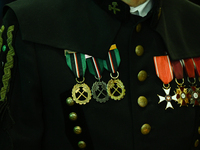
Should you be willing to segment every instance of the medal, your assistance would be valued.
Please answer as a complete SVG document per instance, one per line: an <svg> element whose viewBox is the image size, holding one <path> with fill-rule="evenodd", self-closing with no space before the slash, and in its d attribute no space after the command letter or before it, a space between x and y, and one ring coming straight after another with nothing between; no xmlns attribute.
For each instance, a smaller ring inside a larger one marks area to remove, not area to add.
<svg viewBox="0 0 200 150"><path fill-rule="evenodd" d="M104 64L105 69L112 73L110 73L110 75L112 79L107 83L107 90L108 94L111 98L112 99L117 100L121 100L125 95L125 87L122 82L122 81L118 79L119 75L119 72L117 70L119 66L120 62L121 61L119 52L116 46L117 45L112 45L108 53L108 58L103 62ZM114 78L113 74L117 74L116 78L115 76Z"/></svg>
<svg viewBox="0 0 200 150"><path fill-rule="evenodd" d="M170 92L171 86L170 88L170 83L173 79L173 74L171 64L168 56L156 56L158 57L154 57L154 62L157 76L160 78L163 83L163 90L164 90L166 95L164 96L162 96L158 95L159 99L158 105L159 104L164 101L168 102L167 103L165 110L169 108L170 108L174 109L171 103L173 101L171 100L176 101L177 101L176 95L175 93L172 97L170 94Z"/></svg>
<svg viewBox="0 0 200 150"><path fill-rule="evenodd" d="M91 57L87 59L87 62L89 70L90 73L95 76L95 77L98 81L94 83L91 90L92 92L93 97L97 102L104 103L109 100L109 97L107 91L107 86L105 82L99 80L102 78L102 73L104 69L103 62L103 60L97 58L97 59L93 57Z"/></svg>
<svg viewBox="0 0 200 150"><path fill-rule="evenodd" d="M195 86L191 86L190 90L189 88L190 98L190 104L193 104L193 108L195 106L200 106L200 88L198 88ZM196 70L198 77L200 77L200 57L196 57L198 58L194 58L192 59L194 66L194 67Z"/></svg>
<svg viewBox="0 0 200 150"><path fill-rule="evenodd" d="M192 58L188 58L190 59L185 59L183 60L186 72L188 76L187 79L190 84L191 84L189 89L188 90L188 98L190 102L190 104L193 104L193 108L195 106L199 106L199 88L196 87L195 82L196 84L195 71L195 67L194 62ZM193 81L190 80L192 79Z"/></svg>
<svg viewBox="0 0 200 150"><path fill-rule="evenodd" d="M177 84L177 88L178 87L175 92L176 92L177 96L177 100L180 105L180 107L183 106L187 106L187 105L189 102L188 96L188 92L187 88L185 88L184 84L183 86L184 82L183 69L182 61L172 61L172 65L175 77L176 77L175 80Z"/></svg>
<svg viewBox="0 0 200 150"><path fill-rule="evenodd" d="M66 55L66 60L67 64L72 71L76 77L76 80L77 84L75 85L74 86L72 90L72 97L73 99L77 104L84 105L87 103L91 100L91 91L88 85L84 83L85 79L84 77L86 69L86 62L85 55L80 53L73 53L75 52L70 53L66 51L65 53ZM83 78L82 80L80 79ZM79 81L80 80L82 81Z"/></svg>
<svg viewBox="0 0 200 150"><path fill-rule="evenodd" d="M97 102L104 103L109 100L109 97L107 91L107 86L105 82L101 81L101 82L99 81L97 82L95 82L92 87L92 90L93 98L96 99Z"/></svg>

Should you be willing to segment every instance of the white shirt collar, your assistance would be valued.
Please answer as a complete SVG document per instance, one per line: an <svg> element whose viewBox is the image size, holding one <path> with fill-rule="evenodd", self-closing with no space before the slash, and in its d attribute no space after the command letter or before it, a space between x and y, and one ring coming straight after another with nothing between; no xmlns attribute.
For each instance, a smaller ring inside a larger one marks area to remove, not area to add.
<svg viewBox="0 0 200 150"><path fill-rule="evenodd" d="M143 17L146 16L151 9L153 5L152 2L152 0L147 0L146 2L136 7L130 7L130 13L136 15Z"/></svg>

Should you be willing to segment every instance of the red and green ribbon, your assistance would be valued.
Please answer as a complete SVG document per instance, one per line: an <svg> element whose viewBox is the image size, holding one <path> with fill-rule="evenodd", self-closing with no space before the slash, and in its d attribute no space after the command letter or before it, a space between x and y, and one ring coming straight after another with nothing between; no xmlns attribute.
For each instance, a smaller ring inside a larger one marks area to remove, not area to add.
<svg viewBox="0 0 200 150"><path fill-rule="evenodd" d="M116 49L110 50L108 53L108 57L107 59L103 61L105 69L109 71L109 72L116 73L121 61L119 52L117 48Z"/></svg>
<svg viewBox="0 0 200 150"><path fill-rule="evenodd" d="M102 76L102 75L104 68L103 64L103 60L93 57L88 58L86 61L87 61L88 69L89 67L89 72L96 77L100 79Z"/></svg>
<svg viewBox="0 0 200 150"><path fill-rule="evenodd" d="M77 78L84 77L86 69L86 62L85 55L81 53L70 53L66 52L66 60L67 64Z"/></svg>

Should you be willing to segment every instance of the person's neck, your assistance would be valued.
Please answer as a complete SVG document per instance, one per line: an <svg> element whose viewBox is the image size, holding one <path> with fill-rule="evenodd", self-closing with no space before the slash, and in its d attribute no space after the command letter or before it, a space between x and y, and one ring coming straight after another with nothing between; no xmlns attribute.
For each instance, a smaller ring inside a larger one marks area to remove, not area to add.
<svg viewBox="0 0 200 150"><path fill-rule="evenodd" d="M130 6L132 7L136 7L140 5L145 2L147 1L145 0L121 0Z"/></svg>

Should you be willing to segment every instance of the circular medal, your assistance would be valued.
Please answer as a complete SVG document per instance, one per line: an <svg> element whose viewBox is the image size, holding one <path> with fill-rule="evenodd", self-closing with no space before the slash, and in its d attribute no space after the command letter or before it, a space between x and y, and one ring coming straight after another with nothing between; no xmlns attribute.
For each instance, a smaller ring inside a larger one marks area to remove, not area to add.
<svg viewBox="0 0 200 150"><path fill-rule="evenodd" d="M190 87L188 91L189 93L190 104L193 104L193 106L199 106L200 104L200 89L198 88L195 87L197 86L192 86L191 89Z"/></svg>
<svg viewBox="0 0 200 150"><path fill-rule="evenodd" d="M107 86L107 90L108 94L112 99L117 100L121 100L125 95L125 91L126 91L124 86L121 80L117 79L112 79L108 82Z"/></svg>
<svg viewBox="0 0 200 150"><path fill-rule="evenodd" d="M84 83L80 84L78 84L74 85L73 89L72 90L72 94L73 100L77 103L81 105L85 105L87 103L91 100L91 91L88 85Z"/></svg>
<svg viewBox="0 0 200 150"><path fill-rule="evenodd" d="M92 87L92 91L91 89L93 96L93 98L96 99L97 102L104 103L109 100L109 97L107 91L107 87L106 83L102 81L103 82L98 81L100 82L95 82Z"/></svg>

